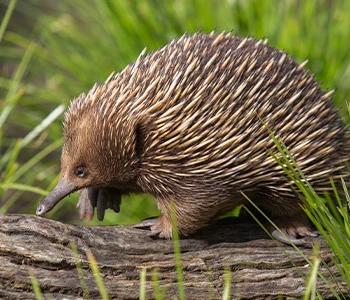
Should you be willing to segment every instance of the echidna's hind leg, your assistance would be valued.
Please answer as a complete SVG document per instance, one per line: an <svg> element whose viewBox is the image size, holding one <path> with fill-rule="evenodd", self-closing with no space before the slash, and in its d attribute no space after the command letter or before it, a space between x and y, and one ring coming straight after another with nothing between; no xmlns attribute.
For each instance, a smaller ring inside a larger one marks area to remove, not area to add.
<svg viewBox="0 0 350 300"><path fill-rule="evenodd" d="M281 206L275 206L272 210L270 206L269 209L272 213L271 219L274 224L279 229L276 229L272 224L268 225L268 228L272 235L277 240L286 244L305 245L307 244L305 238L306 237L315 237L318 235L317 231L313 230L310 225L308 218L300 206L297 199L289 199L284 201L281 199L279 199L278 203L285 203ZM294 203L294 206L285 205L288 204Z"/></svg>
<svg viewBox="0 0 350 300"><path fill-rule="evenodd" d="M317 231L313 231L308 225L308 223L301 220L296 214L290 217L282 216L278 218L271 219L278 228L278 229L272 226L270 227L270 231L273 237L277 240L286 244L294 244L298 246L306 245L305 237L314 237L318 236Z"/></svg>

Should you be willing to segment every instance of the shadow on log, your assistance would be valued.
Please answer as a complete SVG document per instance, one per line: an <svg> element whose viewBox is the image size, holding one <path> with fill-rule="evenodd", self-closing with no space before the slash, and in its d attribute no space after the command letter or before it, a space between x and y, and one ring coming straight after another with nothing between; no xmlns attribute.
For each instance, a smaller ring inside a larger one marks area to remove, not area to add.
<svg viewBox="0 0 350 300"><path fill-rule="evenodd" d="M146 286L146 299L154 298L152 272L158 270L159 286L166 289L166 300L178 296L178 289L172 241L150 238L149 231L123 226L79 226L66 224L30 215L0 215L0 299L35 299L30 274L37 279L44 297L54 299L83 299L83 293L76 268L74 254L70 247L73 241L77 246L90 299L99 299L100 295L85 252L90 249L96 258L104 283L108 291L110 299L138 299L140 274L142 269L147 269ZM305 292L305 278L309 275L310 267L303 257L294 248L269 239L258 225L249 223L233 224L232 219L224 219L193 236L181 241L182 259L185 291L187 299L221 299L224 288L225 269L231 270L231 298L250 299L276 299L280 294L289 299L294 298L299 299ZM319 256L328 264L331 271L338 275L336 268L331 264L331 253L320 237L312 240L321 245ZM321 266L319 270L337 292L347 292L339 277L332 278L325 267ZM319 278L317 285L319 293L326 299L333 298L332 290ZM312 248L301 248L307 258L312 259Z"/></svg>

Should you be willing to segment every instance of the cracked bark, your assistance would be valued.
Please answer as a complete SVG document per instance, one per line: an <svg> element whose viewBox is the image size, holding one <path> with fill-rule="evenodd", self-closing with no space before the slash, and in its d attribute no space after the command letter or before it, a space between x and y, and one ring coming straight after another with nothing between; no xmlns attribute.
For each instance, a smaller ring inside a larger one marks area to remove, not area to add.
<svg viewBox="0 0 350 300"><path fill-rule="evenodd" d="M166 300L178 296L178 289L172 241L155 239L150 237L147 230L136 229L125 226L98 226L94 227L71 225L29 215L0 215L0 298L11 299L31 299L35 298L29 275L32 274L38 281L44 297L54 299L83 299L83 293L76 268L74 255L70 246L72 242L76 244L91 299L99 299L100 295L85 252L90 249L96 258L105 285L111 299L138 299L140 271L145 268L147 272L146 285L146 295L148 299L154 298L154 286L151 278L153 270L158 270L160 288L166 288ZM225 269L231 270L231 294L232 298L251 299L274 299L281 295L290 299L299 299L305 291L305 279L310 271L310 267L303 257L293 248L271 240L266 235L256 224L242 223L235 224L231 219L225 219L187 239L181 240L182 259L185 291L187 299L221 299L224 287ZM320 271L336 291L348 294L346 287L342 283L338 272L331 262L331 253L321 238L316 238L312 241L321 245L319 256L337 276L332 279L325 266L320 266ZM326 299L330 299L333 295L326 283L319 279L317 285L319 293ZM312 248L300 248L306 257L312 258Z"/></svg>

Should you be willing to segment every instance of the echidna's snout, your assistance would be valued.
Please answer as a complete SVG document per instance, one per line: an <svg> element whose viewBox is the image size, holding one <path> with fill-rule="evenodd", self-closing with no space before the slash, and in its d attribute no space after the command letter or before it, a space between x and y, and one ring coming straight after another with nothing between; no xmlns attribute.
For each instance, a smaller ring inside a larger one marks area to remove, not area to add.
<svg viewBox="0 0 350 300"><path fill-rule="evenodd" d="M57 204L60 201L68 195L80 189L79 188L79 187L74 185L66 180L65 178L62 178L56 186L47 197L40 202L37 208L36 213L38 215L42 215L48 212L54 208Z"/></svg>

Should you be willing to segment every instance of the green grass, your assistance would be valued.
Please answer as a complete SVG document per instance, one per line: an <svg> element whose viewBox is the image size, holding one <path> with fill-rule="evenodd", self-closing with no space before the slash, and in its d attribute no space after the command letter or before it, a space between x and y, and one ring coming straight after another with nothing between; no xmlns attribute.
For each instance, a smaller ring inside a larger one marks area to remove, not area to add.
<svg viewBox="0 0 350 300"><path fill-rule="evenodd" d="M318 276L325 282L332 291L337 299L347 298L350 297L350 240L349 219L350 197L346 186L344 180L342 180L342 191L336 188L334 182L330 178L330 188L332 185L334 194L331 200L330 194L318 195L304 176L302 171L297 164L295 160L283 142L279 141L271 131L270 134L278 150L279 158L275 154L271 153L278 163L302 194L303 209L315 226L318 231L327 242L334 255L332 260L338 271L341 276L341 280L345 283L349 291L346 295L340 295L330 286L330 282L324 278L321 274L316 274L320 261L317 257L317 245L314 249L316 254L313 263L304 258L310 265L312 270L310 278L307 281L307 290L306 295L316 294L321 298L316 289L316 280ZM330 271L330 275L336 285L340 283ZM344 197L340 198L339 194L341 191ZM322 263L327 269L327 264L323 261ZM333 201L334 197L337 201Z"/></svg>
<svg viewBox="0 0 350 300"><path fill-rule="evenodd" d="M160 300L165 299L166 295L166 288L162 287L160 287L159 282L159 274L158 270L154 270L152 273L152 279L154 294L155 300Z"/></svg>
<svg viewBox="0 0 350 300"><path fill-rule="evenodd" d="M319 248L319 246L315 246L314 249L314 257L312 262L311 269L309 277L307 281L305 294L303 298L305 300L312 299L316 299L317 289L317 285L318 269L320 264L320 260L318 256Z"/></svg>
<svg viewBox="0 0 350 300"><path fill-rule="evenodd" d="M231 271L229 269L225 269L224 278L224 286L223 295L222 299L225 300L231 299Z"/></svg>
<svg viewBox="0 0 350 300"><path fill-rule="evenodd" d="M71 248L75 259L75 263L77 272L79 278L80 284L83 294L83 299L90 299L90 296L87 283L84 277L84 273L81 261L80 259L77 245L75 243L71 242Z"/></svg>
<svg viewBox="0 0 350 300"><path fill-rule="evenodd" d="M172 233L173 242L174 246L174 254L175 263L179 293L179 299L181 300L185 300L185 296L184 281L182 264L181 257L181 250L180 239L178 231L178 227L177 225L178 223L175 212L175 203L173 202L172 201L171 206L172 206L171 213Z"/></svg>
<svg viewBox="0 0 350 300"><path fill-rule="evenodd" d="M16 5L17 0L11 0L9 4L5 14L3 17L2 21L0 25L0 44L6 29L11 18L13 12Z"/></svg>
<svg viewBox="0 0 350 300"><path fill-rule="evenodd" d="M12 212L33 213L39 200L52 189L59 177L59 159L62 142L62 112L72 99L90 88L97 81L104 81L113 70L121 70L130 62L136 59L146 45L149 52L164 45L170 40L187 32L192 33L200 29L204 32L230 30L239 35L250 35L257 38L268 38L271 45L287 51L300 62L309 59L308 67L325 88L335 89L334 102L339 109L346 124L350 122L347 103L350 93L350 1L306 0L283 0L263 1L259 0L167 1L105 0L47 1L30 0L26 1L0 0L1 11L6 12L0 19L0 213ZM328 199L313 195L311 187L301 186L306 197L306 212L335 252L334 261L349 287L349 243L350 235L348 207L339 205L335 207L325 205ZM108 211L103 224L129 224L158 213L151 196L124 197L120 215ZM48 217L78 224L77 196L72 196L60 204ZM159 290L160 300L165 292L156 283L156 273L153 273L154 288ZM314 292L312 283L309 283L310 296ZM349 204L349 196L345 188L346 199ZM101 224L95 220L90 224Z"/></svg>
<svg viewBox="0 0 350 300"><path fill-rule="evenodd" d="M86 252L87 257L93 274L94 275L97 286L98 289L100 293L101 299L106 300L108 300L109 299L108 292L104 284L103 280L99 271L98 265L95 257L89 248Z"/></svg>

